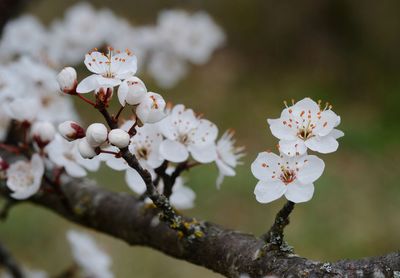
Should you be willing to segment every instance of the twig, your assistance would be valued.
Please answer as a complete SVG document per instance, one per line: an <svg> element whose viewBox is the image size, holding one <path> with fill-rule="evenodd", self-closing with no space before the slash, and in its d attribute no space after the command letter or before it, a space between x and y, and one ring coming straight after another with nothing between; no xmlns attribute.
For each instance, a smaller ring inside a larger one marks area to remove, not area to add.
<svg viewBox="0 0 400 278"><path fill-rule="evenodd" d="M275 246L281 246L283 242L283 238L284 236L283 232L285 227L289 224L289 216L292 211L293 211L295 203L288 201L280 211L276 215L274 223L267 233L263 235L261 237L265 242Z"/></svg>
<svg viewBox="0 0 400 278"><path fill-rule="evenodd" d="M121 106L119 110L116 115L117 116L112 117L115 119L113 120L117 122L121 114L125 107L126 106Z"/></svg>
<svg viewBox="0 0 400 278"><path fill-rule="evenodd" d="M13 278L23 278L24 276L22 271L18 264L7 249L0 243L0 265L3 265L9 272Z"/></svg>
<svg viewBox="0 0 400 278"><path fill-rule="evenodd" d="M92 101L90 100L78 93L75 93L77 94L73 94L75 95L79 98L86 102L87 103L94 107L96 107L96 104Z"/></svg>
<svg viewBox="0 0 400 278"><path fill-rule="evenodd" d="M189 224L185 222L182 216L178 215L174 209L171 205L167 197L163 194L159 193L156 187L153 182L151 174L147 170L142 167L136 157L130 152L128 147L120 148L121 157L127 162L129 166L137 171L144 181L146 186L146 192L147 196L151 199L156 207L161 210L162 214L162 219L169 224L171 228L181 232L185 235L191 235L200 228L193 224ZM104 117L110 128L113 129L118 128L118 124L114 121L107 110L105 106L99 103L97 107L99 111ZM136 125L134 124L130 130L135 130Z"/></svg>

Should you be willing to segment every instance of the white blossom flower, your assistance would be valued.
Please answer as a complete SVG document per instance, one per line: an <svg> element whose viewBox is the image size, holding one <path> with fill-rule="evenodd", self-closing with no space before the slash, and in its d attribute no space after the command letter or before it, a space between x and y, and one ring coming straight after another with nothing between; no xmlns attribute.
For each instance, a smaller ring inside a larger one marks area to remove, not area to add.
<svg viewBox="0 0 400 278"><path fill-rule="evenodd" d="M154 123L158 122L163 119L166 115L164 111L166 105L165 101L161 95L152 92L148 92L144 97L140 103L136 108L136 114L142 123Z"/></svg>
<svg viewBox="0 0 400 278"><path fill-rule="evenodd" d="M61 136L67 140L70 141L74 141L74 140L82 138L86 136L85 131L79 124L73 121L65 121L58 126L58 130Z"/></svg>
<svg viewBox="0 0 400 278"><path fill-rule="evenodd" d="M179 210L184 210L193 208L196 195L192 189L184 185L184 182L182 177L178 177L172 189L172 193L170 197L170 202L173 207Z"/></svg>
<svg viewBox="0 0 400 278"><path fill-rule="evenodd" d="M127 104L132 105L136 105L140 103L143 99L147 93L147 89L144 83L139 78L135 77L130 77L122 82L118 89L118 98L121 105L124 106Z"/></svg>
<svg viewBox="0 0 400 278"><path fill-rule="evenodd" d="M170 115L160 122L159 126L163 134L167 139L162 142L160 146L160 154L167 160L174 162L182 162L187 160L190 153L195 160L201 163L208 163L214 161L217 156L215 142L218 132L218 128L212 123L205 119L198 119L192 109L185 109L184 105L176 105L171 111Z"/></svg>
<svg viewBox="0 0 400 278"><path fill-rule="evenodd" d="M344 135L344 133L334 128L340 124L340 117L335 114L328 105L322 110L320 105L307 97L293 105L284 109L279 119L269 119L268 121L272 134L280 140L279 145L280 151L290 156L299 155L306 153L307 148L320 153L330 153L336 151L338 147L338 143L336 139Z"/></svg>
<svg viewBox="0 0 400 278"><path fill-rule="evenodd" d="M108 139L110 143L111 144L118 147L119 148L124 148L128 146L130 142L130 136L127 132L122 129L114 129L110 131L108 135Z"/></svg>
<svg viewBox="0 0 400 278"><path fill-rule="evenodd" d="M237 175L234 168L238 165L240 158L244 156L244 147L234 147L235 141L233 138L234 132L231 130L227 130L223 135L218 141L216 147L217 157L215 161L219 171L219 173L216 184L218 189L219 189L222 183L225 176L233 176Z"/></svg>
<svg viewBox="0 0 400 278"><path fill-rule="evenodd" d="M110 278L115 277L110 270L112 262L110 256L103 251L99 248L93 238L87 234L77 231L71 230L67 232L67 238L71 247L73 257L77 265L81 268L84 273L84 277L106 278Z"/></svg>
<svg viewBox="0 0 400 278"><path fill-rule="evenodd" d="M57 76L57 81L59 85L61 91L68 94L75 93L75 91L77 84L77 73L75 69L71 67L67 67L60 71L60 72Z"/></svg>
<svg viewBox="0 0 400 278"><path fill-rule="evenodd" d="M171 88L186 75L188 71L188 67L186 62L175 54L160 50L156 52L150 57L148 67L149 74L153 77L160 86L164 88Z"/></svg>
<svg viewBox="0 0 400 278"><path fill-rule="evenodd" d="M154 177L154 169L158 167L162 164L163 160L159 153L159 146L163 139L162 135L157 125L151 124L147 124L137 129L136 135L132 138L132 142L129 148L130 152L135 155L139 162L141 166L150 172ZM146 188L145 184L143 180L137 171L129 167L126 172L126 181L129 187L136 193L141 194L145 192Z"/></svg>
<svg viewBox="0 0 400 278"><path fill-rule="evenodd" d="M40 105L37 99L35 98L19 98L14 100L6 106L8 115L13 119L14 119L21 122L27 122L32 123L36 118L38 114Z"/></svg>
<svg viewBox="0 0 400 278"><path fill-rule="evenodd" d="M87 93L103 87L110 88L120 85L123 80L135 74L137 70L137 58L129 51L115 53L110 47L108 55L97 51L94 51L86 54L84 63L89 70L94 73L91 76L87 77L78 84L76 91L79 93Z"/></svg>
<svg viewBox="0 0 400 278"><path fill-rule="evenodd" d="M78 142L78 150L81 156L85 159L90 159L94 158L97 154L94 148L88 141L86 137L85 138L79 139Z"/></svg>
<svg viewBox="0 0 400 278"><path fill-rule="evenodd" d="M108 134L108 131L105 125L101 123L93 123L87 128L86 133L86 138L88 143L93 147L97 147L101 145L106 142Z"/></svg>
<svg viewBox="0 0 400 278"><path fill-rule="evenodd" d="M0 45L0 56L4 59L10 59L10 57L14 57L16 55L28 55L39 58L40 55L43 54L44 47L47 40L47 35L44 26L40 23L36 17L29 15L25 15L13 20L8 22L5 27L3 33L2 39Z"/></svg>
<svg viewBox="0 0 400 278"><path fill-rule="evenodd" d="M208 14L204 12L198 12L191 15L185 11L179 10L165 10L160 13L158 19L158 28L159 34L173 49L175 53L183 58L187 59L196 64L203 64L208 61L212 53L217 47L221 46L224 41L224 34L219 26L217 26Z"/></svg>
<svg viewBox="0 0 400 278"><path fill-rule="evenodd" d="M31 161L26 161L20 160L10 165L6 172L7 178L7 186L12 192L11 197L19 200L26 199L37 193L40 188L42 179L44 172L44 164L42 159L38 154L34 154L31 159Z"/></svg>
<svg viewBox="0 0 400 278"><path fill-rule="evenodd" d="M28 57L23 57L10 65L10 71L17 76L20 83L23 83L23 93L18 98L28 99L27 98L26 92L29 92L29 97L34 99L38 102L30 108L33 111L39 111L36 116L37 120L48 121L57 124L68 119L77 119L77 114L72 103L72 99L65 95L57 92L60 90L56 80L56 72L45 64L39 63Z"/></svg>
<svg viewBox="0 0 400 278"><path fill-rule="evenodd" d="M316 156L312 155L306 155L290 157L283 154L279 156L270 152L263 152L258 154L256 160L252 163L251 168L252 173L259 181L255 188L254 193L258 202L263 203L267 203L275 200L279 198L283 195L290 201L296 203L307 202L312 198L314 191L314 187L313 182L317 180L322 174L325 166L324 162Z"/></svg>
<svg viewBox="0 0 400 278"><path fill-rule="evenodd" d="M42 148L52 141L54 139L56 132L55 128L52 123L48 122L45 122L39 121L34 123L31 129L31 133L32 137L38 145L38 146Z"/></svg>
<svg viewBox="0 0 400 278"><path fill-rule="evenodd" d="M46 151L48 154L50 161L59 167L63 167L68 175L72 177L83 177L87 175L87 170L92 171L97 171L100 165L100 160L96 158L90 159L83 159L78 150L78 140L71 142L68 141L59 135L56 135L55 139L48 145L46 147Z"/></svg>

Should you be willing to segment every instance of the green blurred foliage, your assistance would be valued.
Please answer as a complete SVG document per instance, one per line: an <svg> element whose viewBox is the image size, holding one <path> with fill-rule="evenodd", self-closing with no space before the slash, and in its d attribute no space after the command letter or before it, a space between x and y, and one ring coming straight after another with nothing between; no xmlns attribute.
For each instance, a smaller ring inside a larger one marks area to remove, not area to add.
<svg viewBox="0 0 400 278"><path fill-rule="evenodd" d="M332 260L382 254L399 249L400 160L399 127L400 75L400 18L398 14L400 2L395 0L379 1L312 0L300 1L242 1L236 0L144 1L99 1L90 1L98 7L108 7L135 24L153 23L160 9L177 7L195 11L201 9L207 10L226 31L228 40L226 47L217 52L206 66L192 67L191 74L174 89L161 91L147 75L142 77L148 86L172 102L186 104L216 123L222 132L227 128L235 128L239 144L245 145L247 154L235 178L227 178L219 192L214 185L217 172L214 165L203 166L186 174L189 184L197 193L197 207L186 214L218 223L227 227L257 234L264 233L284 200L265 205L257 204L252 193L256 180L251 176L249 165L259 151L273 149L277 141L270 133L265 119L278 117L285 99L300 99L306 96L332 103L336 112L342 117L341 129L347 134L340 141L339 152L322 156L326 163L325 174L317 181L314 199L308 203L297 205L286 233L288 241L300 255L321 260ZM65 237L65 229L75 226L45 210L24 204L13 209L7 222L0 224L0 236L21 260L33 267L42 268L54 274L72 263ZM107 236L96 234L101 244L114 258L113 269L118 277L221 277L204 269L169 258L153 250L129 246ZM64 1L36 0L28 7L28 11L48 22L63 14L64 9L77 1ZM104 169L95 177L111 190L128 191L120 174ZM88 114L87 109L81 109L83 116L91 120L100 119L98 115Z"/></svg>

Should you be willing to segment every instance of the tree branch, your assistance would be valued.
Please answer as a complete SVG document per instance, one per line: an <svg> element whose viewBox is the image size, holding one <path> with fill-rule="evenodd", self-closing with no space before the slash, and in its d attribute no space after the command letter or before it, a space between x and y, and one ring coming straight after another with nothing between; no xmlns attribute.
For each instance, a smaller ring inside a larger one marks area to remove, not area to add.
<svg viewBox="0 0 400 278"><path fill-rule="evenodd" d="M113 193L95 185L92 181L72 179L67 183L60 185L73 210L66 209L58 195L42 193L35 196L31 201L36 204L51 210L69 220L94 229L125 241L131 245L138 245L151 247L173 257L187 261L205 267L228 277L239 277L240 274L247 273L253 278L269 275L275 275L279 277L302 277L358 277L362 274L366 277L377 275L391 277L400 272L400 252L393 253L378 257L373 257L356 260L343 260L333 263L324 263L306 259L279 249L263 251L265 244L263 239L237 231L225 229L212 223L201 221L204 235L193 241L189 241L181 237L177 231L170 229L166 223L157 221L159 210L155 208L150 208L136 198L126 193ZM191 219L184 218L187 222ZM2 194L6 194L3 189Z"/></svg>

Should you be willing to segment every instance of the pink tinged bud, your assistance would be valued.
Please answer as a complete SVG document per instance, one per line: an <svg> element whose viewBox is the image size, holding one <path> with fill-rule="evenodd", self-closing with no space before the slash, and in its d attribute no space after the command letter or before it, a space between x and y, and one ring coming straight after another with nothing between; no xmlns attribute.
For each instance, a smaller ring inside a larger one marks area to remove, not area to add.
<svg viewBox="0 0 400 278"><path fill-rule="evenodd" d="M57 76L57 81L59 85L61 91L67 94L74 94L76 93L77 79L77 73L75 69L71 67L65 67Z"/></svg>
<svg viewBox="0 0 400 278"><path fill-rule="evenodd" d="M146 95L136 109L136 114L142 123L155 123L159 121L165 117L166 115L164 111L166 106L166 104L162 96L158 94L150 92L146 94Z"/></svg>
<svg viewBox="0 0 400 278"><path fill-rule="evenodd" d="M130 142L130 135L125 131L121 129L114 129L110 131L108 135L108 139L111 144L119 148L124 148L128 146Z"/></svg>
<svg viewBox="0 0 400 278"><path fill-rule="evenodd" d="M90 159L96 156L97 155L95 149L88 143L87 138L81 138L78 144L78 148L79 152L83 158L88 159Z"/></svg>
<svg viewBox="0 0 400 278"><path fill-rule="evenodd" d="M104 143L105 141L106 143L108 133L107 129L105 125L100 123L96 123L92 124L87 128L86 135L87 142L93 147L98 147Z"/></svg>
<svg viewBox="0 0 400 278"><path fill-rule="evenodd" d="M39 147L39 148L43 148L53 140L55 136L56 132L56 131L53 125L49 122L35 122L32 127L31 132L32 137Z"/></svg>
<svg viewBox="0 0 400 278"><path fill-rule="evenodd" d="M84 129L77 123L73 121L65 121L58 126L58 130L62 137L69 141L74 141L74 140L82 138L86 136L85 133Z"/></svg>

